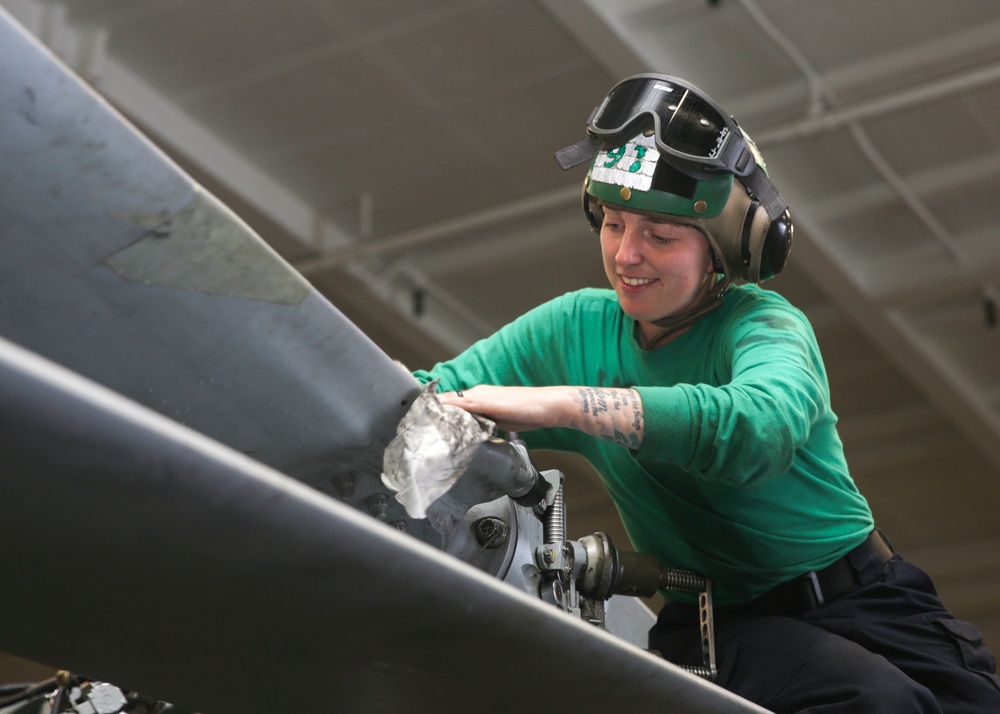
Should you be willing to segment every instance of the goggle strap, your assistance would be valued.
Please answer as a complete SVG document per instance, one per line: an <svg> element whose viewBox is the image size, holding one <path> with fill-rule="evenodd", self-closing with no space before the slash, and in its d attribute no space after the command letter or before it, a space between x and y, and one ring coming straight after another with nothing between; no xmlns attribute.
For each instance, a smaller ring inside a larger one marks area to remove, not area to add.
<svg viewBox="0 0 1000 714"><path fill-rule="evenodd" d="M760 202L765 209L769 218L773 221L783 214L789 208L787 204L759 165L758 165L750 175L739 180Z"/></svg>
<svg viewBox="0 0 1000 714"><path fill-rule="evenodd" d="M756 167L756 162L753 154L746 142L739 135L738 140L729 141L721 158L728 168L726 170L730 171L739 177L745 177L750 175Z"/></svg>
<svg viewBox="0 0 1000 714"><path fill-rule="evenodd" d="M567 170L592 160L601 146L601 141L592 136L588 135L588 137L573 145L555 152L554 157L562 170Z"/></svg>

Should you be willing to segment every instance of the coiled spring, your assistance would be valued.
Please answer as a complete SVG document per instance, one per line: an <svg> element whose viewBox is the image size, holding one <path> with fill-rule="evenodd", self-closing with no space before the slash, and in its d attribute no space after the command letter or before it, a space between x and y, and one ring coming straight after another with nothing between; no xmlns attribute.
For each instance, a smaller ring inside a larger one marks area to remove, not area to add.
<svg viewBox="0 0 1000 714"><path fill-rule="evenodd" d="M567 537L567 531L563 488L561 485L555 495L552 506L547 510L544 526L544 542L549 544L556 543L563 543Z"/></svg>
<svg viewBox="0 0 1000 714"><path fill-rule="evenodd" d="M690 571L675 569L665 569L661 571L660 582L660 589L668 589L693 592L700 592L706 590L706 577L701 574Z"/></svg>

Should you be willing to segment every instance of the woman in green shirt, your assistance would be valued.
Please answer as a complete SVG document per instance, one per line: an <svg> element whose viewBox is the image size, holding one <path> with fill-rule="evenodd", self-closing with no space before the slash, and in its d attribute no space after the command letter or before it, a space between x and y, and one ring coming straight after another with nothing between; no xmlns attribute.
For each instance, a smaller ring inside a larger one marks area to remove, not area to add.
<svg viewBox="0 0 1000 714"><path fill-rule="evenodd" d="M779 295L756 286L783 269L793 232L786 204L771 184L755 146L713 100L682 80L662 75L637 75L617 84L590 118L588 139L559 153L565 166L593 158L585 189L585 214L600 238L602 259L612 290L589 289L562 296L528 313L448 362L416 374L421 380L440 379L441 401L492 418L500 428L518 432L530 447L574 451L589 459L612 497L636 550L655 554L664 566L700 571L713 579L720 685L777 712L822 711L837 712L1000 712L1000 684L992 657L974 626L953 619L937 598L927 576L893 552L874 526L870 509L851 478L837 431L823 361L808 319ZM665 592L668 601L650 635L650 646L678 664L700 664L701 646L694 606L682 593Z"/></svg>

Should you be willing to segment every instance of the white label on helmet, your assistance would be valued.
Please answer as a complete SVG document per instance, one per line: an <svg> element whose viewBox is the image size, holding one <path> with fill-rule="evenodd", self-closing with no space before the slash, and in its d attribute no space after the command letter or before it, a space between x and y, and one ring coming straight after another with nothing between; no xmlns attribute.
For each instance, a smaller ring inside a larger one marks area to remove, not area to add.
<svg viewBox="0 0 1000 714"><path fill-rule="evenodd" d="M612 150L599 152L591 172L591 178L596 181L629 188L633 190L648 191L651 186L653 174L660 155L656 147L654 138L640 135L622 146Z"/></svg>

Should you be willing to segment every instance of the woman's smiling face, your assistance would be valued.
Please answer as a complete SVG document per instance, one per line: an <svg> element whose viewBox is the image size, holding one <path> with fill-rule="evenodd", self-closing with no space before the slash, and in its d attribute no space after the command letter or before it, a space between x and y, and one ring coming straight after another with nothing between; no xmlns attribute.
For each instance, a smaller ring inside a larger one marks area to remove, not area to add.
<svg viewBox="0 0 1000 714"><path fill-rule="evenodd" d="M637 320L644 334L651 335L659 329L651 321L685 313L703 300L715 281L711 251L706 237L695 227L613 208L605 205L603 222L600 234L603 260L605 271L625 313Z"/></svg>

